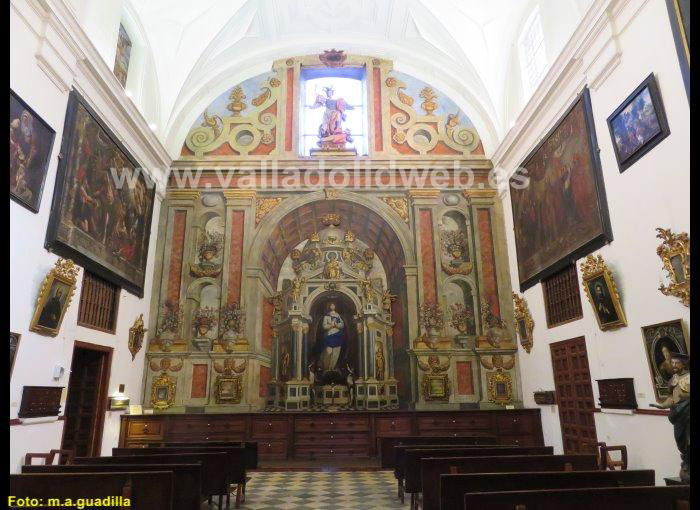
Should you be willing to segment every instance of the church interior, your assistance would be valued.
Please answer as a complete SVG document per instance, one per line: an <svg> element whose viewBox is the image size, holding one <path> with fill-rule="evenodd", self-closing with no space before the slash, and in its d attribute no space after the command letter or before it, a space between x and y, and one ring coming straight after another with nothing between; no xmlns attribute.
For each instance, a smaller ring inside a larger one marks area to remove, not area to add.
<svg viewBox="0 0 700 510"><path fill-rule="evenodd" d="M10 0L10 508L80 508L219 509L677 509L690 508L690 0L235 0Z"/></svg>

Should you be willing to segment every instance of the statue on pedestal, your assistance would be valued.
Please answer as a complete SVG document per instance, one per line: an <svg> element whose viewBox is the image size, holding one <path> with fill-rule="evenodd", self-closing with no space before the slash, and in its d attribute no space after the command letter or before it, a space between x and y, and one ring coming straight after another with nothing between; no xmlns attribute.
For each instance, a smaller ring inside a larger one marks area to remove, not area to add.
<svg viewBox="0 0 700 510"><path fill-rule="evenodd" d="M669 421L674 425L674 435L677 446L681 454L681 464L680 477L682 482L690 484L690 382L689 359L687 355L674 352L671 356L671 368L673 375L669 383L670 396L659 404L649 404L653 407L670 410Z"/></svg>
<svg viewBox="0 0 700 510"><path fill-rule="evenodd" d="M325 96L321 94L317 95L315 103L310 108L325 107L322 123L319 127L319 140L318 144L322 151L344 151L346 143L354 141L353 140L349 129L343 129L342 122L346 120L346 115L344 111L354 109L352 105L347 104L343 98L332 98L335 92L332 85L323 88Z"/></svg>

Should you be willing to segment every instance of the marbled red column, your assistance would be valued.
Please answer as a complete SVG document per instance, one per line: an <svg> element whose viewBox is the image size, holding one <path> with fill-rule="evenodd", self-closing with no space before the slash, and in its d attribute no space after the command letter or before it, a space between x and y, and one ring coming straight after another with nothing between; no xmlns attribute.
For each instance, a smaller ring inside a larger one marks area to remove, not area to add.
<svg viewBox="0 0 700 510"><path fill-rule="evenodd" d="M472 361L460 361L456 363L457 379L457 393L460 395L473 395L474 393L472 365Z"/></svg>
<svg viewBox="0 0 700 510"><path fill-rule="evenodd" d="M184 210L178 210L174 212L171 248L170 265L168 274L167 295L167 299L175 303L179 302L183 261L183 256L186 227L187 212Z"/></svg>
<svg viewBox="0 0 700 510"><path fill-rule="evenodd" d="M264 366L260 366L260 374L259 381L260 379L259 390L259 397L268 397L268 384L271 378L271 368Z"/></svg>
<svg viewBox="0 0 700 510"><path fill-rule="evenodd" d="M423 295L424 303L437 303L437 290L435 267L435 256L433 232L433 228L432 211L428 209L420 209L419 214L420 244L422 263Z"/></svg>
<svg viewBox="0 0 700 510"><path fill-rule="evenodd" d="M484 288L484 295L490 306L493 314L500 317L500 308L498 296L498 289L492 231L491 217L488 209L482 208L477 210L477 226L480 245L481 257L481 270Z"/></svg>
<svg viewBox="0 0 700 510"><path fill-rule="evenodd" d="M376 151L383 151L383 134L382 130L383 126L382 119L381 88L381 72L380 68L376 67L373 70L373 116L374 138L374 147Z"/></svg>
<svg viewBox="0 0 700 510"><path fill-rule="evenodd" d="M240 303L242 275L244 229L245 212L241 210L233 210L231 213L231 233L228 274L227 304Z"/></svg>
<svg viewBox="0 0 700 510"><path fill-rule="evenodd" d="M294 68L288 68L287 71L286 96L286 101L285 110L286 114L285 133L285 151L293 151L293 126L294 118L293 120L294 110Z"/></svg>
<svg viewBox="0 0 700 510"><path fill-rule="evenodd" d="M266 350L271 351L272 349L272 330L271 326L274 308L272 304L268 299L264 299L263 304L262 332L261 339L261 347Z"/></svg>
<svg viewBox="0 0 700 510"><path fill-rule="evenodd" d="M191 398L202 398L206 397L207 382L208 376L208 364L194 364L192 368L191 393Z"/></svg>

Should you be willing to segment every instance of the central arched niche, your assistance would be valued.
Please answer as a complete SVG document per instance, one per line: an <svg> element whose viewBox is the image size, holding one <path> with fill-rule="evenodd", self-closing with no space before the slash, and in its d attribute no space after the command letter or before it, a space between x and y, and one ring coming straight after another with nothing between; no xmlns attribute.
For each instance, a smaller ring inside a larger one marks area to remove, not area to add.
<svg viewBox="0 0 700 510"><path fill-rule="evenodd" d="M316 297L311 305L309 314L312 318L307 339L308 364L317 364L321 353L321 324L329 303L334 302L336 310L341 316L345 325L346 340L345 346L341 351L338 366L343 367L349 365L354 373L358 372L357 360L358 350L358 339L355 318L358 312L354 303L349 297L340 292L329 291L321 294ZM345 380L339 371L334 379L330 374L320 382L323 384L344 384Z"/></svg>

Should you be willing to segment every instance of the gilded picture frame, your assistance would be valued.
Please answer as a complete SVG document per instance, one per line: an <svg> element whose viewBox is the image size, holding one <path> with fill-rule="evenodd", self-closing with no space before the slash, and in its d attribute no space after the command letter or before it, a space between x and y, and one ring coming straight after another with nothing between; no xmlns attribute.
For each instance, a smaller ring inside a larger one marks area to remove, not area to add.
<svg viewBox="0 0 700 510"><path fill-rule="evenodd" d="M664 295L677 297L685 307L689 307L690 303L690 244L689 235L685 232L675 234L669 229L657 228L657 238L662 239L663 243L657 249L657 254L661 258L664 270L667 272L670 282L668 285L660 285L659 290Z"/></svg>
<svg viewBox="0 0 700 510"><path fill-rule="evenodd" d="M641 327L643 342L650 372L651 381L657 403L663 402L670 394L668 384L672 376L670 356L675 352L688 355L688 338L681 319L669 321Z"/></svg>
<svg viewBox="0 0 700 510"><path fill-rule="evenodd" d="M163 410L167 409L173 405L175 396L176 386L175 378L169 376L165 373L162 373L153 379L151 390L151 404L154 409L159 410Z"/></svg>
<svg viewBox="0 0 700 510"><path fill-rule="evenodd" d="M37 300L34 313L30 323L30 331L53 337L57 336L76 287L77 276L79 269L72 260L59 258L44 279Z"/></svg>
<svg viewBox="0 0 700 510"><path fill-rule="evenodd" d="M425 374L423 377L422 384L423 396L426 401L443 400L449 400L450 392L450 385L448 376L445 374L435 375L437 374Z"/></svg>
<svg viewBox="0 0 700 510"><path fill-rule="evenodd" d="M217 376L215 383L215 399L217 404L237 404L241 402L242 394L242 382L240 376L230 376L224 375L222 376Z"/></svg>
<svg viewBox="0 0 700 510"><path fill-rule="evenodd" d="M582 281L586 295L593 309L599 328L604 331L627 326L627 321L613 275L600 255L596 257L589 255L581 265Z"/></svg>
<svg viewBox="0 0 700 510"><path fill-rule="evenodd" d="M513 398L513 391L512 378L508 372L501 370L497 370L495 371L487 372L486 376L487 380L487 389L489 400L494 403L500 405L505 405L510 403Z"/></svg>
<svg viewBox="0 0 700 510"><path fill-rule="evenodd" d="M533 335L534 327L534 322L530 313L528 305L524 298L513 292L512 295L514 302L514 315L517 333L521 345L528 354L530 353L534 343Z"/></svg>

